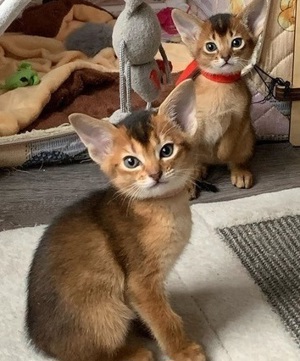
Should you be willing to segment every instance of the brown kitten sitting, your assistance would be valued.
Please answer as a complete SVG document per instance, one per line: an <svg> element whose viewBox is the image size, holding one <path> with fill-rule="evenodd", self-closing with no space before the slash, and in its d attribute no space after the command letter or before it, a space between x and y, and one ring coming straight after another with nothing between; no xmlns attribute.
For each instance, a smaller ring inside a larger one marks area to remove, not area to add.
<svg viewBox="0 0 300 361"><path fill-rule="evenodd" d="M172 17L183 41L187 46L200 69L200 75L195 79L198 128L195 139L198 144L199 164L197 176L206 177L207 166L213 164L227 164L231 171L231 183L239 188L250 188L253 184L253 176L248 167L248 163L254 152L255 136L250 117L251 94L245 82L241 77L241 71L249 62L259 35L262 31L266 10L266 0L254 0L239 14L235 16L230 14L216 14L204 22L199 19L180 10L173 10Z"/></svg>
<svg viewBox="0 0 300 361"><path fill-rule="evenodd" d="M194 82L187 80L174 90L163 103L155 115L147 111L135 112L115 127L106 120L97 120L81 114L70 115L70 121L87 147L92 158L110 178L111 186L106 190L101 190L67 208L46 230L35 253L28 279L27 329L29 338L37 349L61 361L153 361L152 353L141 346L131 331L132 322L138 317L147 325L163 350L175 361L204 361L205 357L202 348L188 340L183 328L182 320L171 309L164 291L164 279L189 240L192 225L186 184L190 181L195 164L191 139L196 130Z"/></svg>

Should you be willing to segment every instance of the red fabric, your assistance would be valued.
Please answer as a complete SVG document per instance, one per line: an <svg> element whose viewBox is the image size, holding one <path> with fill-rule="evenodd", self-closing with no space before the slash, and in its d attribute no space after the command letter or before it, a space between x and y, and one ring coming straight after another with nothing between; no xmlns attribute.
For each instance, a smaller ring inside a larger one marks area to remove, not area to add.
<svg viewBox="0 0 300 361"><path fill-rule="evenodd" d="M241 77L241 72L228 74L214 74L206 72L202 70L201 71L201 75L202 75L208 79L214 81L214 82L225 83L232 83L240 79Z"/></svg>
<svg viewBox="0 0 300 361"><path fill-rule="evenodd" d="M241 72L229 74L214 74L201 70L200 74L212 81L222 83L232 83L240 79L241 77ZM176 83L176 86L182 82L183 81L189 78L192 78L195 73L200 69L196 60L193 60L180 75Z"/></svg>
<svg viewBox="0 0 300 361"><path fill-rule="evenodd" d="M176 82L176 86L182 82L183 81L187 79L192 77L195 71L197 71L199 67L197 62L195 61L197 60L193 60L186 68L181 74L177 80Z"/></svg>
<svg viewBox="0 0 300 361"><path fill-rule="evenodd" d="M168 7L159 11L157 14L158 19L163 30L167 32L169 34L174 35L178 34L178 32L174 23L172 19L171 15L173 8L169 7Z"/></svg>

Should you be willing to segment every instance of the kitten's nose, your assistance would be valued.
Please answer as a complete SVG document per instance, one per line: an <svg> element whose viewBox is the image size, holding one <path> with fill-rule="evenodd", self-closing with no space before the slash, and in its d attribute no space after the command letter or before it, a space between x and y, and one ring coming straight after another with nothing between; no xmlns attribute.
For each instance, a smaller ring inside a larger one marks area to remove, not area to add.
<svg viewBox="0 0 300 361"><path fill-rule="evenodd" d="M159 181L162 175L162 171L159 171L159 172L152 174L148 175L155 180L157 182Z"/></svg>
<svg viewBox="0 0 300 361"><path fill-rule="evenodd" d="M231 56L229 55L225 55L227 56L221 56L222 59L227 63Z"/></svg>

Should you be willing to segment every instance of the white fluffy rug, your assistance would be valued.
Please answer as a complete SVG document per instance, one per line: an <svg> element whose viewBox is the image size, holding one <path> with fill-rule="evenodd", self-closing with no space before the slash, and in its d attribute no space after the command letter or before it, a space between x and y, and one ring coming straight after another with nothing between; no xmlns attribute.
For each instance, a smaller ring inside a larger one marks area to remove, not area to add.
<svg viewBox="0 0 300 361"><path fill-rule="evenodd" d="M189 245L168 280L168 287L171 293L174 307L183 317L189 334L205 346L210 361L300 361L300 350L285 329L279 317L271 308L259 288L250 277L238 258L221 239L216 228L258 221L264 219L276 218L286 215L300 214L300 188L294 189L226 202L192 205L194 231ZM34 353L26 344L23 327L25 304L26 276L33 252L45 227L39 227L19 229L0 233L0 274L1 278L0 299L0 361L41 361L46 359Z"/></svg>

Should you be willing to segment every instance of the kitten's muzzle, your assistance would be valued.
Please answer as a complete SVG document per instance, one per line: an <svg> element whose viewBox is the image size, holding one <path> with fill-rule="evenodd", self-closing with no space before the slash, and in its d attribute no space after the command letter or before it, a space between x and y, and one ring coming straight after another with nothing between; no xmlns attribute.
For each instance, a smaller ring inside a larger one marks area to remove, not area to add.
<svg viewBox="0 0 300 361"><path fill-rule="evenodd" d="M162 171L159 171L159 172L152 174L149 175L149 177L150 177L158 183L162 175Z"/></svg>
<svg viewBox="0 0 300 361"><path fill-rule="evenodd" d="M230 55L225 55L227 56L221 56L221 57L225 62L226 65L231 57Z"/></svg>

